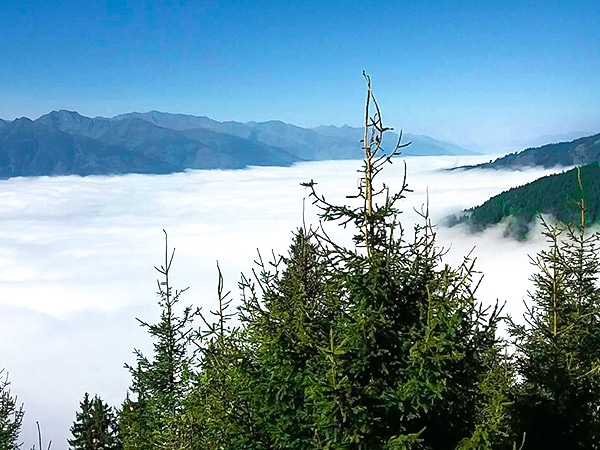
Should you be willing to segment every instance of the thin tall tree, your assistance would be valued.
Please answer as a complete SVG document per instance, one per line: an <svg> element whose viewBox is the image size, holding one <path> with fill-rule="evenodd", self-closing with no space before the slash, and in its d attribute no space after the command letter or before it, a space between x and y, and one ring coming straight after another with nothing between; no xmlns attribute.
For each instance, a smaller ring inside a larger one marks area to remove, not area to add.
<svg viewBox="0 0 600 450"><path fill-rule="evenodd" d="M157 280L159 303L161 310L159 323L153 324L137 318L139 324L146 329L153 340L153 354L150 359L139 350L134 350L136 357L136 365L125 364L134 379L130 389L136 398L125 400L121 417L121 428L123 435L123 444L125 449L136 448L177 447L177 423L179 414L183 408L183 402L191 387L191 367L193 363L193 354L190 350L190 342L194 332L193 321L200 311L188 305L181 313L176 312L176 307L187 288L181 290L173 289L170 276L175 250L169 252L167 232L163 230L165 235L164 265L155 268L163 278Z"/></svg>

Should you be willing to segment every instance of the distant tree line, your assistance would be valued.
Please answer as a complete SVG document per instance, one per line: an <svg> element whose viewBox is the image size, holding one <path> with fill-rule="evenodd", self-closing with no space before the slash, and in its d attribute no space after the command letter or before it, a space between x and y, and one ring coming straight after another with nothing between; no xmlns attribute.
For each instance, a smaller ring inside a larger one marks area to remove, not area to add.
<svg viewBox="0 0 600 450"><path fill-rule="evenodd" d="M479 279L468 254L456 269L446 265L425 205L421 212L422 221L409 232L400 224L398 205L408 188L404 181L398 192L378 183L378 175L403 146L400 142L387 154L380 148L385 127L367 75L367 96L363 145L365 158L358 190L346 206L329 203L313 181L304 184L324 223L338 223L354 232L353 246L345 246L331 238L323 227L297 229L287 254L266 259L259 255L255 269L240 281L242 300L237 311L230 311L231 300L219 272L216 307L207 313L192 307L179 307L184 291L173 288L170 277L174 255L165 239L164 263L159 268L158 295L161 314L156 324L138 320L154 341L151 355L135 350L135 362L126 365L132 376L131 391L117 412L98 397L84 396L71 429L70 449L389 449L600 449L600 309L598 235L587 233L587 205L584 197L573 197L582 219L575 224L543 224L549 246L535 257L534 290L530 295L524 325L503 314L501 305L487 307L475 297ZM505 324L509 338L503 339L497 330ZM19 448L14 436L11 444L1 448ZM15 418L14 405L7 417Z"/></svg>
<svg viewBox="0 0 600 450"><path fill-rule="evenodd" d="M468 209L458 216L448 218L448 225L452 226L462 223L466 223L472 232L479 232L493 225L504 224L504 233L523 241L529 237L534 225L540 215L550 215L559 221L565 223L580 223L581 210L577 203L580 199L584 199L586 226L597 223L600 218L600 164L596 162L556 174L546 176L520 187L516 187L495 196L491 198L479 206Z"/></svg>
<svg viewBox="0 0 600 450"><path fill-rule="evenodd" d="M552 168L558 166L563 166L584 165L590 163L596 162L600 160L600 134L596 134L589 136L583 137L567 142L553 143L534 148L528 148L519 152L514 152L488 162L474 165L465 166L462 168L475 169L504 169L521 170L525 168L537 167Z"/></svg>

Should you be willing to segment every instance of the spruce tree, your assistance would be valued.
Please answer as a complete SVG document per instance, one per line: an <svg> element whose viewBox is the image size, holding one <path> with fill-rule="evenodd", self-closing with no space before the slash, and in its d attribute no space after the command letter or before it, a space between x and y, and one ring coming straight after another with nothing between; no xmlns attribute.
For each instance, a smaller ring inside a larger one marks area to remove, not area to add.
<svg viewBox="0 0 600 450"><path fill-rule="evenodd" d="M246 365L246 378L252 397L250 403L256 406L256 426L263 431L262 441L265 448L285 448L304 449L315 448L315 404L312 398L313 378L328 369L321 351L329 342L331 324L337 311L337 291L332 284L326 261L319 255L312 230L301 228L296 233L287 255L275 258L267 265L259 257L258 268L253 279L243 277L244 301L240 311L248 347L252 350L249 359L253 363Z"/></svg>
<svg viewBox="0 0 600 450"><path fill-rule="evenodd" d="M128 395L122 405L119 415L119 427L122 438L123 448L127 450L144 450L152 448L151 444L152 440L152 430L147 426L147 422L144 418L144 408L143 395L139 395L137 401L132 400Z"/></svg>
<svg viewBox="0 0 600 450"><path fill-rule="evenodd" d="M0 372L0 450L16 450L20 448L19 437L20 430L24 413L23 406L18 404L16 397L11 394L10 387L10 383L8 379L8 374L4 375L4 368Z"/></svg>
<svg viewBox="0 0 600 450"><path fill-rule="evenodd" d="M134 351L137 360L135 365L126 365L133 377L133 383L130 389L136 398L125 401L121 415L121 429L123 436L123 445L125 449L178 448L181 430L176 430L179 423L179 415L183 409L183 402L190 389L193 354L190 350L190 341L194 331L192 327L194 318L199 312L188 305L179 316L175 309L181 295L188 289L173 290L170 278L171 268L174 256L174 249L169 255L168 239L165 231L165 248L164 265L154 268L162 275L162 280L158 280L158 303L161 308L160 320L155 325L137 318L141 326L145 328L154 340L152 358L147 358L139 349Z"/></svg>
<svg viewBox="0 0 600 450"><path fill-rule="evenodd" d="M512 324L511 331L516 348L517 369L520 380L516 387L512 414L515 429L526 434L526 446L530 449L554 448L587 449L600 449L600 416L597 411L600 400L600 294L597 283L600 260L598 253L599 233L588 233L586 226L586 206L583 194L576 204L580 218L577 225L561 223L550 225L542 220L545 235L548 241L548 249L541 251L532 261L537 270L532 278L535 288L529 299L525 316L525 324Z"/></svg>
<svg viewBox="0 0 600 450"><path fill-rule="evenodd" d="M431 225L427 208L422 211L423 223L415 226L413 237L409 239L397 218L400 213L398 205L408 190L406 180L394 194L387 185L376 185L379 174L405 144L400 143L387 155L381 147L384 133L389 129L382 124L379 106L371 90L370 78L366 75L367 95L363 144L365 159L357 195L358 205L333 205L317 192L314 181L307 184L313 201L321 211L321 218L355 228L355 248L346 248L333 242L324 231L317 235L331 277L337 278L339 306L331 325L329 345L321 349L330 369L314 375L314 385L310 388L315 406L315 440L319 448L414 448L449 449L461 446L491 447L506 440L508 432L503 408L507 373L502 351L504 344L495 336L501 309L486 309L474 297L476 286L472 261L467 258L457 270L443 264L443 252L435 244L435 228ZM501 408L491 414L489 406L492 400ZM485 394L484 385L495 395Z"/></svg>
<svg viewBox="0 0 600 450"><path fill-rule="evenodd" d="M230 311L231 303L230 292L225 292L222 274L217 263L218 278L217 293L217 306L211 313L213 319L200 313L205 325L194 341L199 349L200 360L192 391L186 400L184 417L189 425L191 436L191 449L268 449L265 430L261 426L260 411L257 407L256 396L252 382L257 371L251 343L246 331L231 325L230 321L237 315Z"/></svg>
<svg viewBox="0 0 600 450"><path fill-rule="evenodd" d="M297 231L288 254L264 263L260 254L252 277L242 277L242 304L239 309L240 327L230 327L229 301L219 272L218 301L214 322L204 317L204 332L193 336L199 351L198 371L187 382L169 384L164 355L169 333L181 337L177 360L192 373L183 349L188 342L188 319L168 322L168 275L170 264L167 255L161 273L165 275L166 292L161 293L162 321L154 327L143 322L157 342L152 362L139 353L132 390L138 397L125 403L120 419L126 448L247 449L477 449L500 448L513 442L506 413L507 397L513 375L510 360L504 356L504 343L495 335L502 308L485 308L475 297L477 283L473 263L468 256L457 269L445 264L426 207L411 237L398 222L399 204L408 190L405 179L396 193L384 185L377 186L379 174L405 144L398 143L387 155L381 147L385 131L378 104L372 92L368 76L363 146L365 157L358 193L350 205L333 205L317 192L315 182L305 183L324 223L336 222L355 231L353 247L347 247L332 240L324 228ZM170 403L169 385L177 388L177 402Z"/></svg>
<svg viewBox="0 0 600 450"><path fill-rule="evenodd" d="M225 448L288 449L321 448L325 449L492 448L510 441L505 405L512 372L496 333L501 308L486 309L475 298L474 264L468 257L457 270L442 263L443 251L436 246L435 232L426 209L410 240L398 220L398 204L408 190L405 180L395 194L386 186L376 186L377 176L405 144L399 143L388 155L380 148L385 130L368 76L364 141L365 158L356 205L335 205L326 201L312 182L306 184L324 222L337 222L356 231L352 249L334 242L323 228L314 232L298 231L287 257L276 257L266 265L260 257L253 277L242 279L243 299L237 358L211 360L221 364L219 371L209 375L216 365L205 365L200 375L213 379L217 372L222 380L237 379L238 387L227 385L228 401L222 430L236 430L237 441L230 440ZM245 427L231 413L235 406L246 406ZM225 385L213 387L220 393Z"/></svg>
<svg viewBox="0 0 600 450"><path fill-rule="evenodd" d="M71 428L72 438L68 440L69 448L73 450L118 450L122 449L117 415L114 409L104 402L96 394L93 399L89 399L89 394L85 393L84 398L80 404L80 409L76 414L76 418Z"/></svg>

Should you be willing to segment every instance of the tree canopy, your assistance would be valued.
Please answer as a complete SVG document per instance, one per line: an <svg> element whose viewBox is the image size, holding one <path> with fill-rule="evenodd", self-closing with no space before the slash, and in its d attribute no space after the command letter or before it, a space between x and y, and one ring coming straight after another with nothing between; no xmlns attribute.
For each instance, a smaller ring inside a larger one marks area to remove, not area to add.
<svg viewBox="0 0 600 450"><path fill-rule="evenodd" d="M566 224L578 224L580 217L580 210L576 203L581 198L585 199L586 217L586 225L597 223L600 218L600 163L593 163L556 174L546 176L520 187L516 187L492 197L481 205L464 211L461 216L448 218L451 226L461 223L466 223L472 232L479 232L492 225L504 224L505 234L513 236L519 239L527 239L534 223L538 220L539 215L550 215L555 219ZM581 180L583 191L578 187Z"/></svg>

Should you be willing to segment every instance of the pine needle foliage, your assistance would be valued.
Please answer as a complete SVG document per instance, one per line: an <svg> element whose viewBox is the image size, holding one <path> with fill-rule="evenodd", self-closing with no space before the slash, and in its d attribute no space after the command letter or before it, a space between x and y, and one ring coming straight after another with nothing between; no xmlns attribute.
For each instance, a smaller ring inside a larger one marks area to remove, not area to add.
<svg viewBox="0 0 600 450"><path fill-rule="evenodd" d="M225 292L223 278L220 268L217 263L218 278L217 299L217 308L211 312L212 318L201 315L204 325L203 330L197 336L196 342L200 351L200 361L198 371L194 379L193 390L186 401L185 416L193 436L190 449L254 449L267 448L262 445L262 435L258 430L256 410L251 402L248 374L251 371L248 346L239 328L230 325L230 321L237 315L229 311L231 304L230 292Z"/></svg>
<svg viewBox="0 0 600 450"><path fill-rule="evenodd" d="M23 406L18 404L17 398L11 394L10 385L8 374L4 374L4 368L0 372L0 450L16 450L20 448L19 435L24 413Z"/></svg>
<svg viewBox="0 0 600 450"><path fill-rule="evenodd" d="M330 368L317 377L313 389L317 398L315 427L320 448L390 449L395 448L451 449L460 444L465 448L490 448L508 438L505 416L506 361L503 355L503 343L495 336L502 308L485 308L474 297L477 284L472 260L467 256L461 266L455 269L443 264L444 251L437 247L435 230L426 207L421 211L422 223L414 227L413 237L409 239L399 221L399 203L408 191L405 177L399 191L393 192L386 184L377 185L377 177L406 144L400 142L387 154L381 147L383 134L389 129L383 125L380 109L371 89L370 78L365 75L367 90L363 146L365 157L358 193L351 197L359 200L359 206L333 205L316 191L316 182L307 183L313 203L320 209L322 221L354 226L354 248L346 248L335 243L322 227L316 238L321 257L328 262L327 270L337 286L338 308L331 323L329 346L321 351ZM497 409L489 409L493 399Z"/></svg>
<svg viewBox="0 0 600 450"><path fill-rule="evenodd" d="M575 203L580 215L580 221L577 225L558 223L551 225L542 220L542 224L549 248L542 251L531 261L537 270L532 279L535 289L530 295L525 315L525 324L512 324L510 329L517 351L517 372L520 380L516 387L514 408L512 414L516 429L527 434L527 448L534 449L551 448L592 449L600 448L600 416L597 411L600 400L600 293L597 282L600 263L598 252L599 233L589 233L586 227L586 205L582 191L581 200Z"/></svg>
<svg viewBox="0 0 600 450"><path fill-rule="evenodd" d="M189 306L184 308L181 314L177 313L176 308L181 296L188 289L174 290L171 285L170 274L175 250L169 253L167 233L165 231L165 245L164 264L155 268L163 278L158 283L158 303L161 309L160 320L155 325L137 318L139 324L146 329L153 339L153 355L150 359L137 349L133 351L137 360L135 365L125 365L132 375L133 383L130 390L136 396L136 400L126 399L121 416L121 429L123 437L123 445L125 449L167 448L178 448L179 435L181 431L177 429L178 418L183 408L183 401L191 389L191 371L193 363L193 354L190 350L190 342L193 336L193 321L200 311Z"/></svg>
<svg viewBox="0 0 600 450"><path fill-rule="evenodd" d="M251 364L246 374L250 395L249 400L256 410L256 424L263 434L261 440L267 448L281 448L308 449L318 447L318 436L315 421L320 412L314 384L319 376L328 372L328 366L322 350L330 344L330 327L339 306L336 290L323 259L316 250L313 231L302 228L296 232L287 255L273 260L267 264L259 257L253 278L243 278L241 284L244 294L243 304L240 313Z"/></svg>
<svg viewBox="0 0 600 450"><path fill-rule="evenodd" d="M122 450L122 445L120 437L118 420L116 411L96 395L91 400L88 393L85 393L83 400L80 403L80 409L76 414L76 418L71 428L71 432L72 438L68 440L70 450Z"/></svg>
<svg viewBox="0 0 600 450"><path fill-rule="evenodd" d="M180 295L169 296L168 275L171 262L167 256L160 272L165 276L166 290L159 290L163 312L158 326L142 323L156 340L154 358L150 361L137 351L137 366L130 369L135 381L131 391L138 397L124 404L121 420L125 448L297 450L312 449L483 449L507 447L512 441L506 410L513 372L502 341L495 334L501 318L501 307L486 308L476 300L477 276L469 254L457 269L443 263L444 251L437 246L435 228L431 223L427 206L421 212L422 222L407 234L399 221L400 203L408 191L405 176L397 192L379 181L379 174L405 146L401 141L387 154L381 147L386 130L367 75L367 94L363 147L365 154L358 191L345 206L329 203L312 182L305 184L323 223L316 229L304 226L295 232L287 254L264 260L260 252L253 272L240 280L242 299L237 314L229 311L231 302L219 270L217 306L198 333L187 334L191 309L178 318L172 315L170 306ZM325 231L331 221L351 230L354 240L350 247L337 243ZM193 375L185 350L189 335L199 352Z"/></svg>

